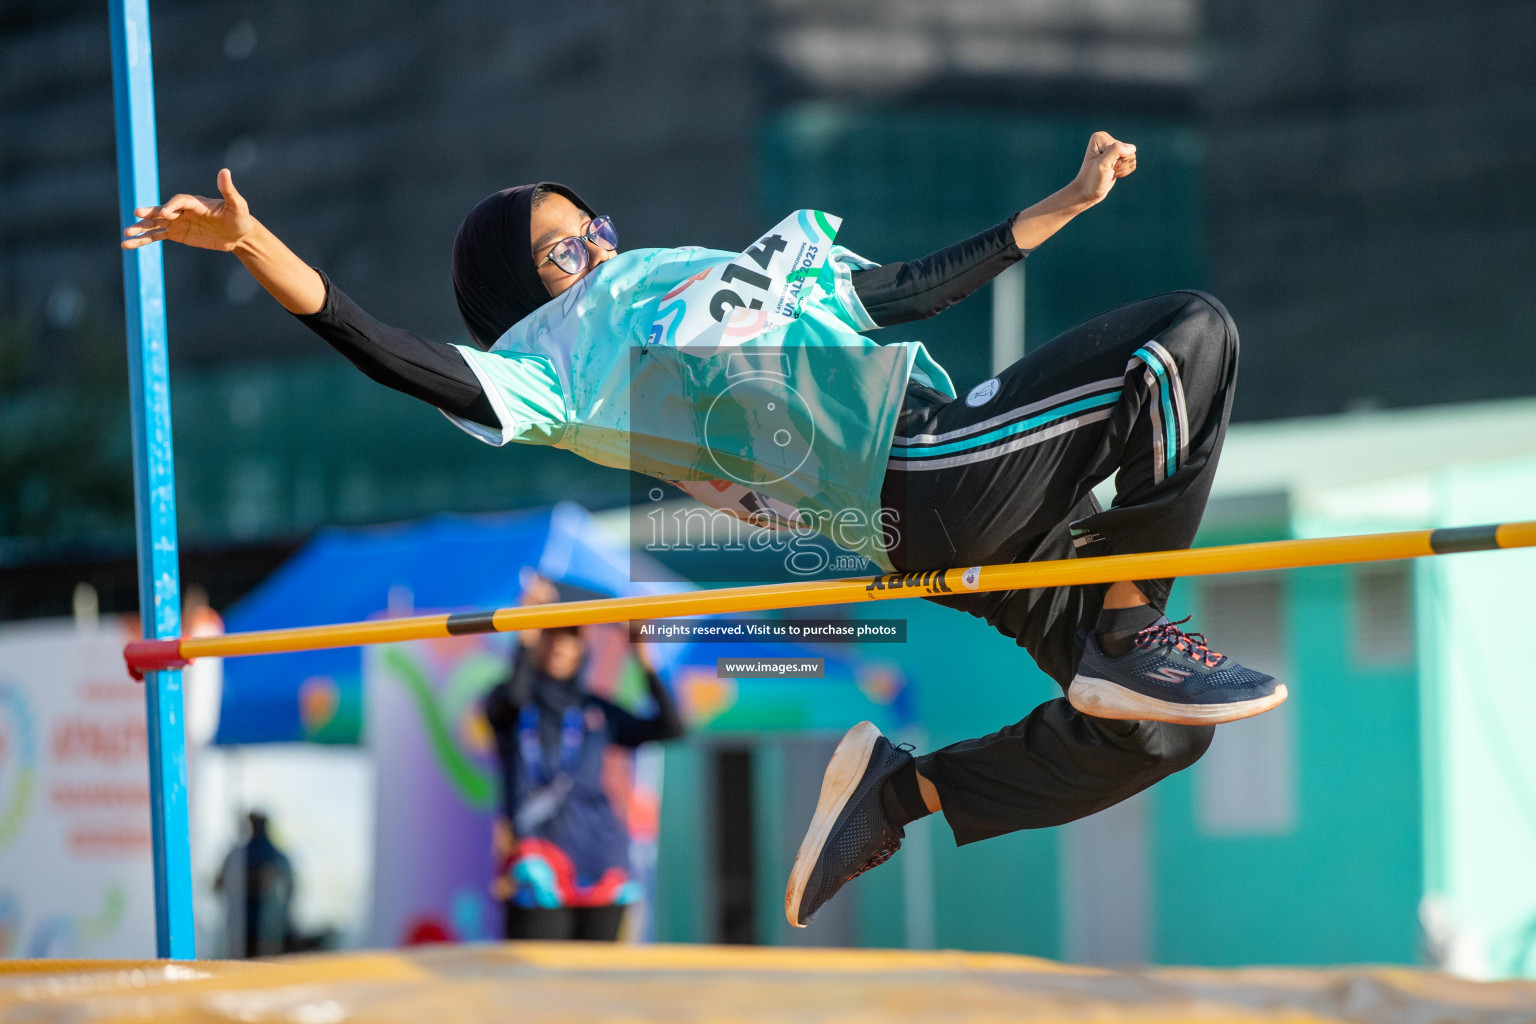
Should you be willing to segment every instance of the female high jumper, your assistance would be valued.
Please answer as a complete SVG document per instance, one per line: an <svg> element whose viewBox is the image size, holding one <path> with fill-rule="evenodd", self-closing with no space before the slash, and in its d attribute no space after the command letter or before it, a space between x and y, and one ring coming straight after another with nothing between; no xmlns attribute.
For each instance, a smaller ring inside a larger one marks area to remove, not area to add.
<svg viewBox="0 0 1536 1024"><path fill-rule="evenodd" d="M178 194L125 229L125 249L164 240L233 253L276 300L374 380L433 404L481 441L556 444L592 460L661 477L730 513L777 525L803 523L895 572L1187 548L1193 541L1212 485L1233 399L1239 339L1230 315L1212 296L1188 290L1136 301L1081 323L960 397L920 343L877 345L862 332L932 316L967 296L1101 200L1136 167L1136 147L1096 132L1070 185L989 230L911 263L876 265L833 245L833 218L800 210L740 254L691 248L618 251L614 224L562 184L525 185L492 194L469 211L453 244L453 288L473 345L438 344L376 321L252 216L226 168L218 176L219 199ZM1209 746L1214 724L1260 714L1286 699L1285 686L1218 653L1162 615L1173 581L1161 580L932 597L981 618L1017 641L1066 692L995 734L959 742L916 758L861 722L836 747L785 894L788 921L800 927L846 883L894 854L909 822L941 809L959 844L1093 815L1195 762ZM750 357L771 350L779 392L737 386L763 377ZM1101 509L1091 488L1114 474L1115 500Z"/></svg>

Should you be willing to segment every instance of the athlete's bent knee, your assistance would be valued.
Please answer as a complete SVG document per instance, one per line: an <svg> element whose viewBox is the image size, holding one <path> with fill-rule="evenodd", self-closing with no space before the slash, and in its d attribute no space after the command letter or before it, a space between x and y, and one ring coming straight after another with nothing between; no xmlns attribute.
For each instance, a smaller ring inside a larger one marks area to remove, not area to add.
<svg viewBox="0 0 1536 1024"><path fill-rule="evenodd" d="M1084 721L1088 723L1108 742L1136 756L1142 763L1136 771L1146 785L1189 767L1202 757L1212 742L1215 728L1209 725L1186 725L1140 720L1133 721L1098 719L1085 716Z"/></svg>
<svg viewBox="0 0 1536 1024"><path fill-rule="evenodd" d="M1177 293L1185 299L1179 315L1179 321L1194 327L1200 340L1205 343L1222 345L1230 349L1235 355L1238 344L1238 334L1236 326L1229 312L1221 301L1211 294L1196 290L1187 290Z"/></svg>
<svg viewBox="0 0 1536 1024"><path fill-rule="evenodd" d="M1166 723L1147 723L1156 725L1147 738L1147 752L1157 759L1160 767L1166 774L1172 774L1190 767L1200 759L1208 749L1214 736L1215 727L1208 725L1181 725Z"/></svg>

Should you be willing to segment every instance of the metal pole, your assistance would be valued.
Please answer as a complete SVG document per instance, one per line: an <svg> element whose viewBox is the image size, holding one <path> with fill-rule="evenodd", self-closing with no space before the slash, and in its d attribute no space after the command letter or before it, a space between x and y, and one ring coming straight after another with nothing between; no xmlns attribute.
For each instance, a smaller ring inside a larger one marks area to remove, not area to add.
<svg viewBox="0 0 1536 1024"><path fill-rule="evenodd" d="M1025 261L1021 260L994 279L992 286L992 373L996 375L1023 357L1026 350L1025 327Z"/></svg>
<svg viewBox="0 0 1536 1024"><path fill-rule="evenodd" d="M141 615L146 639L175 638L181 629L170 397L161 245L123 251L123 258ZM188 814L186 748L180 670L150 672L145 684L155 888L156 955L180 959L195 958ZM159 189L149 22L147 0L109 0L121 226L133 222L132 209L159 203Z"/></svg>

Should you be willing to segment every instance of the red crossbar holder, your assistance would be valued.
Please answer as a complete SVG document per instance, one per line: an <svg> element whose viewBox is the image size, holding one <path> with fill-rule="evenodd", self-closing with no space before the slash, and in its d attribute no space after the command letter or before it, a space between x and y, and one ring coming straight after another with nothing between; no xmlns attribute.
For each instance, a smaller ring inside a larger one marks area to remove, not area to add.
<svg viewBox="0 0 1536 1024"><path fill-rule="evenodd" d="M190 664L190 660L180 655L180 638L166 639L146 639L131 641L125 646L124 655L129 674L136 680L143 681L145 673L184 668Z"/></svg>

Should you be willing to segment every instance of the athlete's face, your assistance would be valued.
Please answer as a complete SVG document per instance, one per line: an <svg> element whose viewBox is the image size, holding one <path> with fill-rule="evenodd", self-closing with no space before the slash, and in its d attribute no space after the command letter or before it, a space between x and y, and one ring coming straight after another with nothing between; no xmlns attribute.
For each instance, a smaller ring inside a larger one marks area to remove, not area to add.
<svg viewBox="0 0 1536 1024"><path fill-rule="evenodd" d="M585 650L585 642L579 633L560 630L546 630L541 639L538 655L539 668L553 678L562 680L572 678L580 667Z"/></svg>
<svg viewBox="0 0 1536 1024"><path fill-rule="evenodd" d="M591 230L592 218L563 195L550 194L531 211L530 230L533 259L540 277L551 297L559 295L599 265L615 255L615 250L605 248L589 239L583 241L589 257L584 268L576 273L569 273L551 259L546 259L555 245L569 238L581 238Z"/></svg>

